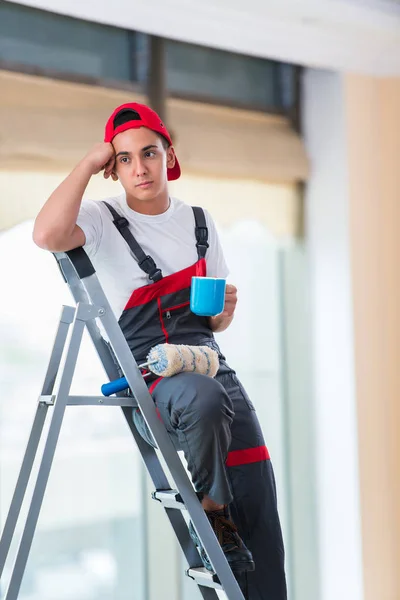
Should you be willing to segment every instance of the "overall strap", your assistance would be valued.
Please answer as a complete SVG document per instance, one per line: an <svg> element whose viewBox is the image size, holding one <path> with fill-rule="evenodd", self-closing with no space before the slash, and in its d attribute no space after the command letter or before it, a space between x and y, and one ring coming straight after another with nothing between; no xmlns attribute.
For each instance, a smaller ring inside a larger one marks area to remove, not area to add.
<svg viewBox="0 0 400 600"><path fill-rule="evenodd" d="M209 246L208 241L208 229L206 224L206 220L204 212L202 208L193 206L192 209L194 214L195 222L195 227L196 245L199 259L205 258L206 252Z"/></svg>
<svg viewBox="0 0 400 600"><path fill-rule="evenodd" d="M110 212L113 218L113 222L118 231L123 237L129 246L133 255L139 266L149 277L154 282L159 281L162 277L162 272L156 265L154 261L150 256L145 254L143 250L132 234L129 228L129 223L127 219L119 214L110 204L105 201L101 201L106 205Z"/></svg>

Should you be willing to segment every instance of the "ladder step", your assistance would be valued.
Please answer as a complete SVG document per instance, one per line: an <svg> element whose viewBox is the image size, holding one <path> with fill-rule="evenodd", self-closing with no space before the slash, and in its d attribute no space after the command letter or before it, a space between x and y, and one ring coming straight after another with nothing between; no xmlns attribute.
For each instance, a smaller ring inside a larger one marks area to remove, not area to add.
<svg viewBox="0 0 400 600"><path fill-rule="evenodd" d="M104 406L131 407L133 408L137 407L137 402L134 398L129 396L119 397L91 396L76 396L70 395L67 399L67 406L98 406L96 405ZM41 395L39 398L39 402L46 405L53 406L57 395Z"/></svg>
<svg viewBox="0 0 400 600"><path fill-rule="evenodd" d="M204 567L197 567L195 568L190 568L186 571L186 575L196 581L197 584L206 587L217 589L223 589L221 585L217 575L209 571Z"/></svg>
<svg viewBox="0 0 400 600"><path fill-rule="evenodd" d="M175 490L160 490L152 492L152 498L160 502L166 508L174 508L180 510L182 510L186 508L179 493Z"/></svg>

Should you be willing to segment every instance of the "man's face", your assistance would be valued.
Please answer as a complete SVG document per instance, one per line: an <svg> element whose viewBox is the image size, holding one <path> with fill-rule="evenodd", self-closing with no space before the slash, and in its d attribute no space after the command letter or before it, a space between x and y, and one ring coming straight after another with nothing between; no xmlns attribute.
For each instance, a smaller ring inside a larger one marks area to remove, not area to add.
<svg viewBox="0 0 400 600"><path fill-rule="evenodd" d="M143 127L135 129L129 129L117 135L112 142L116 154L114 170L126 192L139 200L150 201L166 190L167 183L167 167L172 168L175 163L175 156L173 148L164 148L163 143L159 135L149 129Z"/></svg>

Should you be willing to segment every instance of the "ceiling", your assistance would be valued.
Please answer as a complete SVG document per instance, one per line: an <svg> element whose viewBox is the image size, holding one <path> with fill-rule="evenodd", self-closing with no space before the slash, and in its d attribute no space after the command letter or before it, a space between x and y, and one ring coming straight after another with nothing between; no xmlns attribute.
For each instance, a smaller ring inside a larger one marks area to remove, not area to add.
<svg viewBox="0 0 400 600"><path fill-rule="evenodd" d="M19 3L103 23L164 36L170 38L313 67L383 76L400 76L400 3L396 0L245 0L151 0L112 0L86 0L82 2L67 0L25 0Z"/></svg>

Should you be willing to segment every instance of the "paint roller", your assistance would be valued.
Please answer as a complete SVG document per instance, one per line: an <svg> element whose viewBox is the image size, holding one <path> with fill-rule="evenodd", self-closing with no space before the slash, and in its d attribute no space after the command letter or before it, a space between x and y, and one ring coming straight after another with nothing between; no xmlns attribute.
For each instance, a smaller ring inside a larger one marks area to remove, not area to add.
<svg viewBox="0 0 400 600"><path fill-rule="evenodd" d="M149 372L142 376L147 377L153 373L160 377L170 377L181 372L194 372L206 375L214 378L219 368L219 361L217 352L207 346L197 346L166 344L159 344L150 350L147 356L147 361L139 366L140 369L148 369ZM113 381L102 385L101 389L103 396L108 396L126 389L130 386L125 377Z"/></svg>

